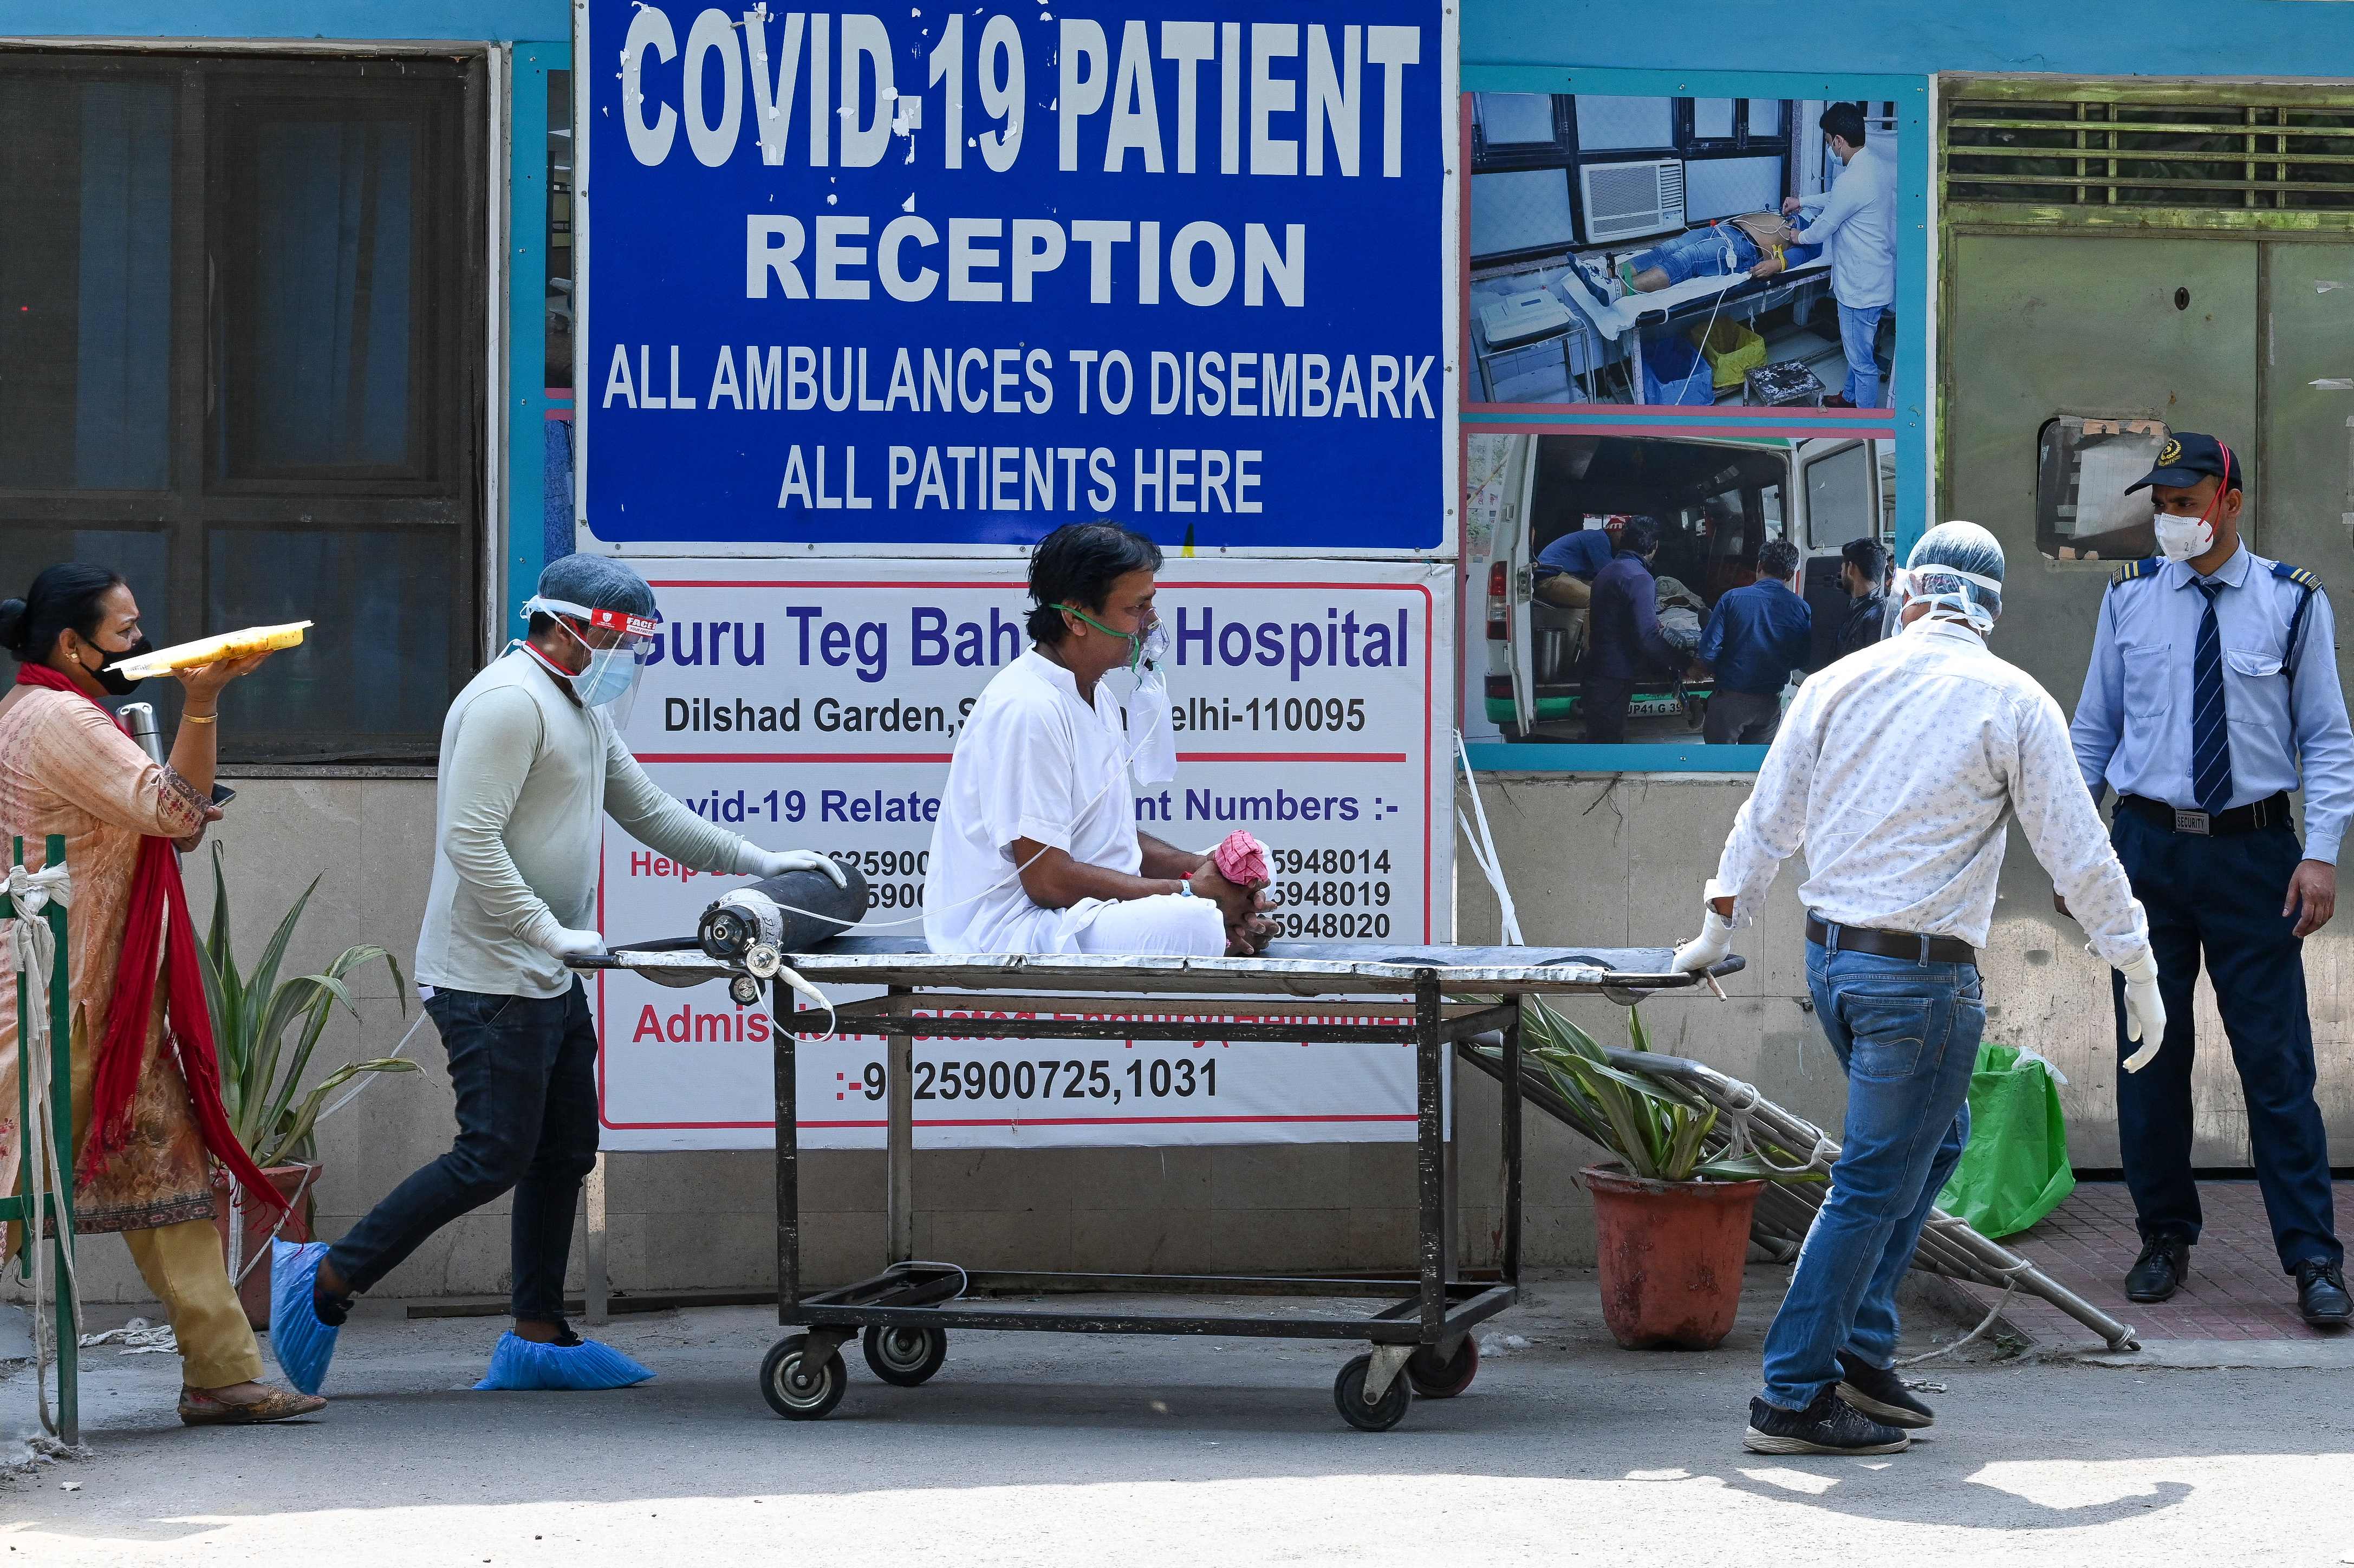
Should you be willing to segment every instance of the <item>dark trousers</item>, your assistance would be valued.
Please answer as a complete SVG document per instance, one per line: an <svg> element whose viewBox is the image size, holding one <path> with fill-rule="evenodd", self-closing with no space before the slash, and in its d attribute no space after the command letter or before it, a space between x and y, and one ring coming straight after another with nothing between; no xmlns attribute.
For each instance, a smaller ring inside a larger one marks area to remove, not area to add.
<svg viewBox="0 0 2354 1568"><path fill-rule="evenodd" d="M1635 688L1634 682L1590 677L1585 679L1581 705L1585 719L1585 742L1613 744L1625 742L1629 704Z"/></svg>
<svg viewBox="0 0 2354 1568"><path fill-rule="evenodd" d="M597 1041L583 989L576 979L567 994L546 1000L441 989L425 1003L443 1040L456 1097L458 1136L451 1150L411 1174L329 1250L334 1271L355 1290L367 1290L448 1223L512 1190L512 1311L515 1318L554 1321L563 1317L563 1286L579 1187L594 1162L599 1143L595 1075Z"/></svg>
<svg viewBox="0 0 2354 1568"><path fill-rule="evenodd" d="M2118 1073L2119 1130L2124 1168L2143 1238L2199 1239L2202 1213L2191 1172L2194 985L2203 954L2243 1091L2252 1153L2277 1250L2285 1270L2307 1259L2339 1260L2325 1128L2315 1097L2316 1067L2300 948L2281 906L2302 846L2285 823L2227 838L2176 833L2121 810L2113 827L2112 841L2148 918L2168 1021L2161 1051L2140 1073ZM2123 978L2114 978L2119 1061L2130 1051L2124 1038Z"/></svg>
<svg viewBox="0 0 2354 1568"><path fill-rule="evenodd" d="M1704 744L1771 744L1782 717L1781 693L1754 694L1720 689L1710 695L1703 722Z"/></svg>

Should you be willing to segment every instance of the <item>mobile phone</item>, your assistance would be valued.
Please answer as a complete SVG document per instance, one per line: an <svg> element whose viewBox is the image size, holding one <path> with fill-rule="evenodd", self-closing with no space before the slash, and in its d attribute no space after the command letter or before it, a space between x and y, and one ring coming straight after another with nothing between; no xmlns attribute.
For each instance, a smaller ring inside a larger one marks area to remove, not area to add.
<svg viewBox="0 0 2354 1568"><path fill-rule="evenodd" d="M232 788L217 782L211 787L210 798L215 806L225 806L236 798L237 791Z"/></svg>

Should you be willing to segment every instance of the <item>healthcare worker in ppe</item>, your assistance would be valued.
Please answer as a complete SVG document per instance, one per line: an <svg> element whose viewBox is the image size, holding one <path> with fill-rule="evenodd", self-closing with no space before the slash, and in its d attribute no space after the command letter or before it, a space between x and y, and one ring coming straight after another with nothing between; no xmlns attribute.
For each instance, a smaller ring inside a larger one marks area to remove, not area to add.
<svg viewBox="0 0 2354 1568"><path fill-rule="evenodd" d="M652 590L634 571L608 557L577 554L549 564L526 606L527 634L472 678L449 708L440 747L434 867L414 971L448 1055L459 1130L451 1150L410 1175L333 1246L280 1245L274 1265L272 1342L292 1383L316 1391L353 1294L367 1291L443 1225L512 1190L513 1329L496 1346L483 1387L610 1387L652 1375L624 1356L573 1334L563 1317L564 1277L579 1187L597 1153L596 1035L582 984L565 961L605 950L596 922L600 844L606 817L657 853L697 872L771 876L803 868L843 874L816 852L769 850L695 814L650 781L620 733L660 622Z"/></svg>
<svg viewBox="0 0 2354 1568"><path fill-rule="evenodd" d="M2176 432L2132 492L2149 490L2161 558L2128 563L2111 578L2072 734L2084 782L2094 800L2115 789L2114 843L2147 912L2166 978L2172 1026L2150 1070L2118 1075L2121 1160L2144 1246L2124 1286L2134 1301L2165 1300L2182 1284L2202 1217L2191 1165L2194 1027L2190 998L2204 961L2244 1093L2250 1146L2281 1266L2296 1281L2300 1312L2315 1327L2344 1327L2353 1319L2335 1225L2329 1150L2315 1092L2317 1070L2301 943L2333 916L2339 842L2354 812L2354 738L2338 678L2332 606L2313 573L2257 556L2242 542L2243 465L2229 446L2206 434ZM2288 792L2302 789L2305 836L2300 844Z"/></svg>
<svg viewBox="0 0 2354 1568"><path fill-rule="evenodd" d="M1259 952L1274 934L1267 895L1229 883L1204 852L1182 850L1137 829L1136 789L1172 779L1177 760L1166 680L1167 636L1153 608L1161 550L1143 535L1108 521L1063 525L1037 544L1029 568L1031 647L990 682L968 716L955 749L931 843L924 898L925 938L934 952L1222 956Z"/></svg>
<svg viewBox="0 0 2354 1568"><path fill-rule="evenodd" d="M1993 910L2010 815L2077 914L2098 957L2120 969L2134 1036L2154 1046L2166 1026L2144 914L2078 777L2062 712L2031 677L1989 652L1986 641L2000 612L2003 556L1998 542L1977 524L1952 521L1929 531L1910 554L1900 634L1833 662L1799 687L1707 886L1702 934L1674 955L1677 969L1701 969L1727 953L1733 929L1755 917L1783 859L1804 849L1808 981L1816 1013L1850 1082L1840 1155L1765 1346L1765 1390L1752 1401L1744 1446L1760 1453L1887 1453L1902 1450L1933 1415L1891 1368L1899 1332L1895 1296L1932 1205L1968 1138L1967 1090L1987 1015L1978 963Z"/></svg>

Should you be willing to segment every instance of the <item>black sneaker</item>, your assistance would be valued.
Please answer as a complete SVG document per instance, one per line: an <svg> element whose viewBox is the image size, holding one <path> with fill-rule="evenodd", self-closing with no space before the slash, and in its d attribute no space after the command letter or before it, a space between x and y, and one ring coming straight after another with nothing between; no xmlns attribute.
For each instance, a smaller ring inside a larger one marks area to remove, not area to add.
<svg viewBox="0 0 2354 1568"><path fill-rule="evenodd" d="M1747 1451L1765 1454L1882 1455L1905 1451L1912 1439L1904 1430L1873 1420L1842 1400L1833 1388L1826 1388L1804 1412L1790 1412L1755 1396L1750 1405L1750 1422L1742 1444Z"/></svg>
<svg viewBox="0 0 2354 1568"><path fill-rule="evenodd" d="M1840 1397L1867 1416L1899 1428L1926 1428L1934 1423L1934 1412L1906 1388L1900 1375L1892 1369L1877 1368L1849 1352L1841 1351L1838 1357L1842 1375L1836 1391Z"/></svg>
<svg viewBox="0 0 2354 1568"><path fill-rule="evenodd" d="M2307 1324L2318 1328L2344 1328L2354 1322L2354 1299L2349 1298L2342 1266L2317 1260L2300 1261L2294 1271L2298 1281L2300 1314Z"/></svg>

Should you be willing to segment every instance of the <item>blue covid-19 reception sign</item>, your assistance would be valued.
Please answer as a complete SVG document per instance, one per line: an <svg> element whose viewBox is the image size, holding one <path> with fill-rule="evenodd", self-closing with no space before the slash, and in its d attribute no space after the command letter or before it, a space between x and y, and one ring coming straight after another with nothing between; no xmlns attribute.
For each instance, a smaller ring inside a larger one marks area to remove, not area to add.
<svg viewBox="0 0 2354 1568"><path fill-rule="evenodd" d="M590 0L578 69L585 243L581 515L593 539L623 548L1021 546L1071 520L1113 515L1171 544L1345 552L1441 549L1449 536L1452 20L1437 0L1094 5L914 5L877 13L697 9L681 0Z"/></svg>

